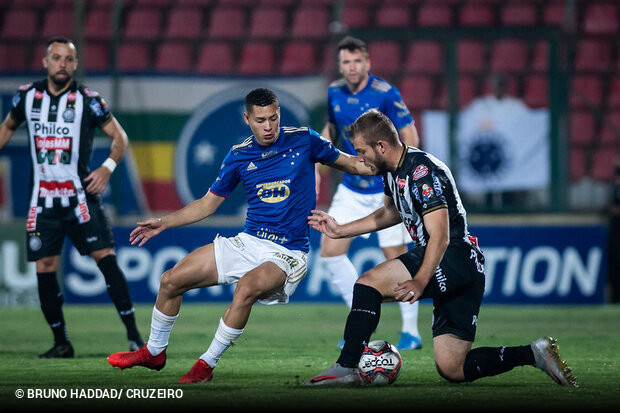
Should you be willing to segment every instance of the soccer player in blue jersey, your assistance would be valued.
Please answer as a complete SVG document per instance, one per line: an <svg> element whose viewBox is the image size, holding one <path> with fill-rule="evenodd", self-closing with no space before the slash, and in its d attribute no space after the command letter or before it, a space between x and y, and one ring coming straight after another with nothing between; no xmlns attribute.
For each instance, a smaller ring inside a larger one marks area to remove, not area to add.
<svg viewBox="0 0 620 413"><path fill-rule="evenodd" d="M253 134L243 142L232 147L224 160L218 177L204 197L164 217L139 222L130 235L130 242L140 246L166 229L194 223L211 216L241 181L247 196L248 208L244 230L236 236L228 238L218 237L211 243L195 250L162 275L157 299L153 310L150 335L147 343L137 351L116 353L108 357L109 364L122 369L138 366L159 370L164 367L169 336L180 309L183 294L188 290L216 285L237 283L231 303L222 316L210 347L196 362L189 372L180 379L181 383L203 382L212 380L213 369L223 354L241 335L250 315L253 304L258 301L267 304L287 303L299 283L306 276L309 245L309 227L306 219L316 204L315 163L320 162L350 173L370 175L374 172L355 157L339 151L331 143L309 128L280 127L280 110L276 95L268 89L255 89L246 96L246 111L243 115Z"/></svg>
<svg viewBox="0 0 620 413"><path fill-rule="evenodd" d="M353 155L357 154L350 140L349 131L350 127L359 116L370 109L376 109L388 116L395 126L403 143L408 146L419 147L419 139L412 117L399 92L396 87L370 73L370 60L366 44L361 40L346 36L338 45L338 62L339 70L343 77L330 85L328 91L328 121L321 134L336 144L345 152ZM345 173L342 182L338 187L328 212L332 216L340 223L344 224L368 215L383 205L383 182L380 176L367 177ZM323 235L321 240L320 263L330 272L332 282L350 309L352 303L353 287L358 277L357 272L347 255L353 238L343 239L332 239ZM398 350L418 349L422 347L417 321L419 303L400 303L402 321L401 336L397 346ZM393 259L407 252L407 244L412 240L404 227L402 223L377 232L379 245L387 259ZM365 234L361 237L368 238L371 234ZM341 340L339 348L345 344Z"/></svg>

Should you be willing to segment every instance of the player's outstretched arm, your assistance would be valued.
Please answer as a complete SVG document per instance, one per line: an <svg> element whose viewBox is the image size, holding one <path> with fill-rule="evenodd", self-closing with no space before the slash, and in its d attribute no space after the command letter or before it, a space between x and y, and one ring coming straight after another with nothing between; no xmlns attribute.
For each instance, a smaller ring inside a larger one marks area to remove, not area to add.
<svg viewBox="0 0 620 413"><path fill-rule="evenodd" d="M225 198L216 195L209 191L205 196L172 213L160 218L154 218L136 223L138 225L130 234L129 240L132 245L142 246L150 239L157 235L166 229L182 226L197 222L208 217L217 210Z"/></svg>
<svg viewBox="0 0 620 413"><path fill-rule="evenodd" d="M341 152L337 160L327 165L351 174L358 175L372 176L377 174L376 172L367 166L356 156L354 156Z"/></svg>

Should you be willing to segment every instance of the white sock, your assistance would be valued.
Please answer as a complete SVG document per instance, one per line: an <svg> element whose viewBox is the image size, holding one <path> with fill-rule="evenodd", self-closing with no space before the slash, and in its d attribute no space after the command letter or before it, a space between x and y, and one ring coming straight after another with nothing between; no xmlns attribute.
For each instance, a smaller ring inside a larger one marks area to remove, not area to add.
<svg viewBox="0 0 620 413"><path fill-rule="evenodd" d="M219 325L214 337L208 349L200 358L204 360L211 368L215 367L217 363L224 353L238 338L243 333L243 329L235 329L228 326L224 323L223 319L220 319Z"/></svg>
<svg viewBox="0 0 620 413"><path fill-rule="evenodd" d="M407 302L399 302L402 320L402 331L410 334L414 336L419 336L418 325L418 318L419 302L414 302L416 303L410 304Z"/></svg>
<svg viewBox="0 0 620 413"><path fill-rule="evenodd" d="M332 257L319 257L320 260L331 274L331 283L335 286L350 309L352 307L353 289L358 277L357 271L349 259L346 254Z"/></svg>
<svg viewBox="0 0 620 413"><path fill-rule="evenodd" d="M156 356L165 350L168 344L169 337L175 321L179 315L171 316L165 315L154 307L152 312L151 329L149 338L147 344L147 348L152 355Z"/></svg>

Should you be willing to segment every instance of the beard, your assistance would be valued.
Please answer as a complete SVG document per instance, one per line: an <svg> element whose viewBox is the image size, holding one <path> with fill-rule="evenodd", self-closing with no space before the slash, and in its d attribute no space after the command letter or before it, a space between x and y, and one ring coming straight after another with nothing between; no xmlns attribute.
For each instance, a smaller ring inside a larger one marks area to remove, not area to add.
<svg viewBox="0 0 620 413"><path fill-rule="evenodd" d="M389 171L387 162L377 160L376 162L371 165L371 169L375 175L383 175L387 173Z"/></svg>
<svg viewBox="0 0 620 413"><path fill-rule="evenodd" d="M65 73L65 77L59 77L58 74L51 76L51 79L54 84L60 89L64 88L72 79L70 75Z"/></svg>

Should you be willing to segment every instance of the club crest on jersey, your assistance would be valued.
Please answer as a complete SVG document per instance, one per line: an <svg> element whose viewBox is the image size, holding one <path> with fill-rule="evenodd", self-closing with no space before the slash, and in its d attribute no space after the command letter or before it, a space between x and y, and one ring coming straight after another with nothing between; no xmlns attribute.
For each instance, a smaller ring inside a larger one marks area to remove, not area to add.
<svg viewBox="0 0 620 413"><path fill-rule="evenodd" d="M279 181L262 184L257 185L258 189L257 195L259 199L264 202L272 204L281 202L288 198L290 194L290 189L288 184L290 184L290 180L286 180L282 181Z"/></svg>
<svg viewBox="0 0 620 413"><path fill-rule="evenodd" d="M427 175L429 169L425 166L427 165L419 164L415 169L412 175L413 180L417 180Z"/></svg>
<svg viewBox="0 0 620 413"><path fill-rule="evenodd" d="M427 185L425 183L422 188L422 197L425 202L429 201L430 199L433 195L433 189Z"/></svg>

